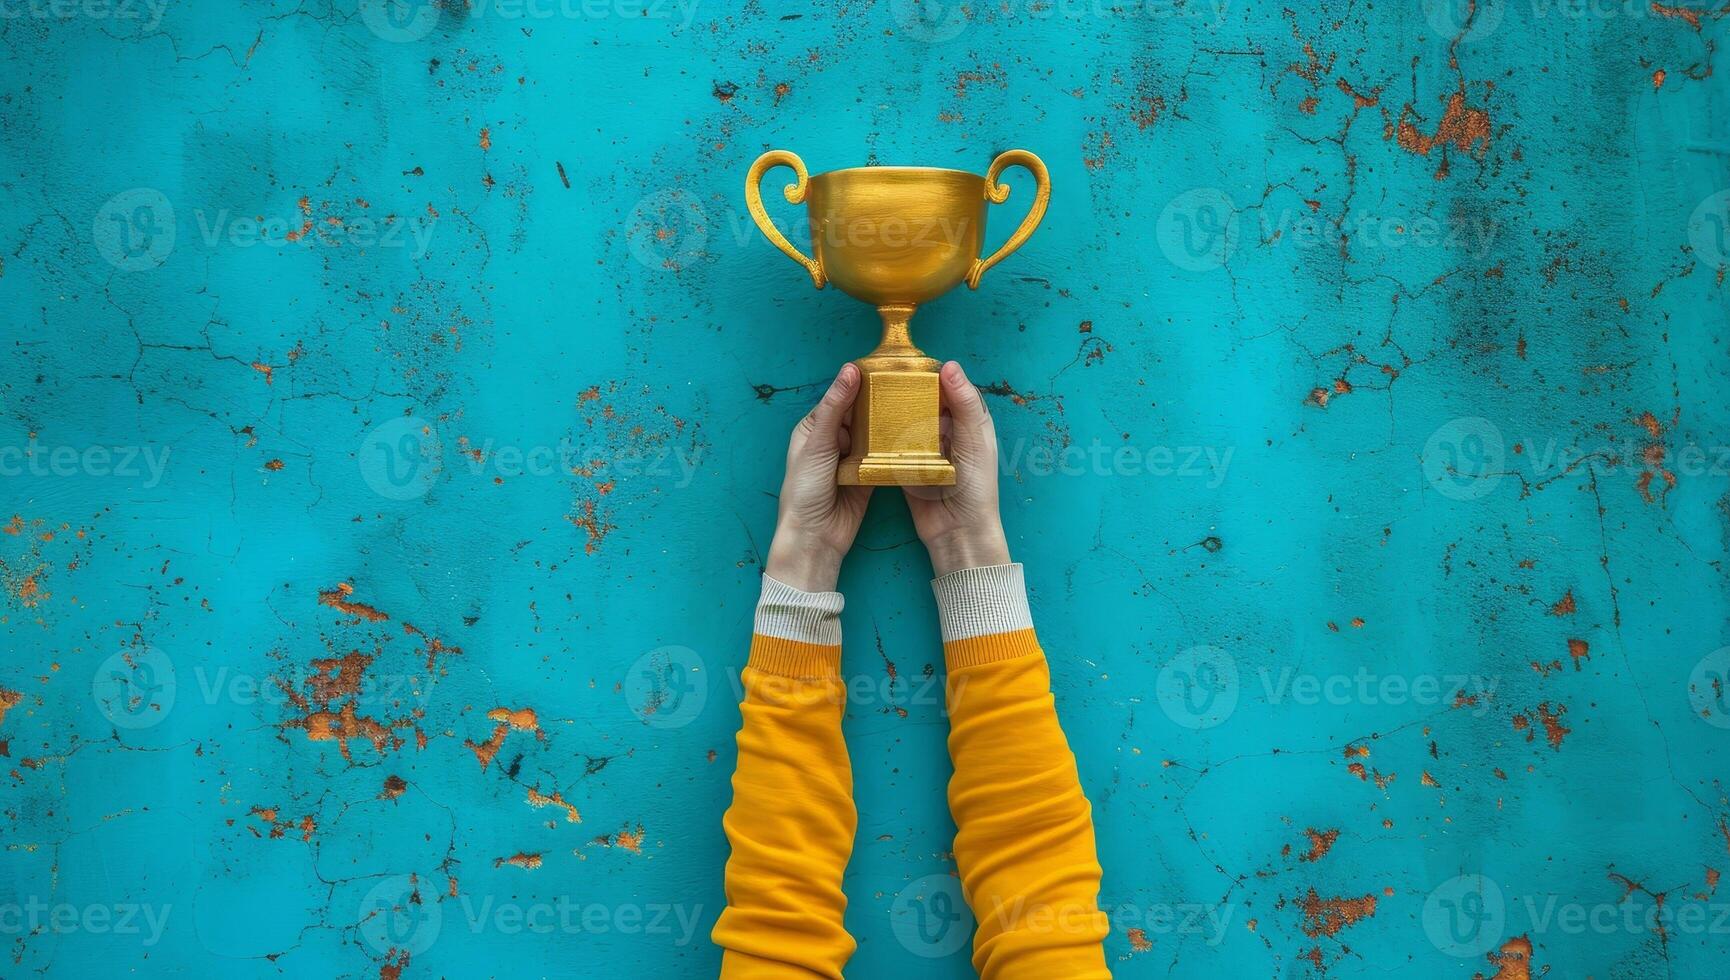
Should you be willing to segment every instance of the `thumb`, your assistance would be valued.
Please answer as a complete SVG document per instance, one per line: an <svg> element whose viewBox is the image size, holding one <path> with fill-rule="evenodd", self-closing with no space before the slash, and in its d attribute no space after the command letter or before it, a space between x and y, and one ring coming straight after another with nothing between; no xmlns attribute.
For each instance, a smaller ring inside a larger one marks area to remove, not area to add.
<svg viewBox="0 0 1730 980"><path fill-rule="evenodd" d="M850 362L843 366L822 398L800 424L806 430L808 438L815 441L816 451L823 453L838 452L839 430L853 404L859 389L859 371L856 365Z"/></svg>
<svg viewBox="0 0 1730 980"><path fill-rule="evenodd" d="M981 392L973 385L957 362L949 361L940 370L940 384L944 405L948 408L951 418L951 439L953 444L964 452L994 441L994 426Z"/></svg>

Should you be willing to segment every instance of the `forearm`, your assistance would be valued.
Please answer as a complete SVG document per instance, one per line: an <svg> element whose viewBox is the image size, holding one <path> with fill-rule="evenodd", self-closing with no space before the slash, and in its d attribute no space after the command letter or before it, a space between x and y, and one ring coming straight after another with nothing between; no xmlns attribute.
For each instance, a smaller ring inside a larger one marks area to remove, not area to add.
<svg viewBox="0 0 1730 980"><path fill-rule="evenodd" d="M839 676L841 596L834 593L805 593L766 577L748 664L743 672L744 696L733 801L722 822L733 851L724 874L728 903L713 932L714 941L724 949L722 975L726 978L793 977L837 977L856 946L842 924L846 902L841 886L856 827L849 762L840 727L846 696Z"/></svg>
<svg viewBox="0 0 1730 980"><path fill-rule="evenodd" d="M961 570L934 582L944 634L951 732L949 743L954 769L948 798L958 828L955 847L963 889L978 922L973 963L983 980L1029 977L1109 977L1101 945L1109 927L1096 902L1101 877L1089 804L1082 792L1074 758L1058 722L1046 659L1033 630L1019 564Z"/></svg>

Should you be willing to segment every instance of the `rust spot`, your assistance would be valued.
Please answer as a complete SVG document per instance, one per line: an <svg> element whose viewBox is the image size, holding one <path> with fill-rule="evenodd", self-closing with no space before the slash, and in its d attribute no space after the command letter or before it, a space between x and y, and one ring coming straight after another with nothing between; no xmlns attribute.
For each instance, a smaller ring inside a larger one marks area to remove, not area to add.
<svg viewBox="0 0 1730 980"><path fill-rule="evenodd" d="M370 605L349 601L355 590L350 583L339 582L334 589L318 593L318 602L359 619L376 622L388 619L388 615Z"/></svg>
<svg viewBox="0 0 1730 980"><path fill-rule="evenodd" d="M407 721L387 723L359 715L356 705L350 702L334 712L327 709L313 711L304 718L291 719L283 724L284 729L303 729L310 741L336 741L344 760L353 761L349 741L358 740L370 742L380 754L402 747L403 739L395 734L394 729L412 727Z"/></svg>
<svg viewBox="0 0 1730 980"><path fill-rule="evenodd" d="M1161 96L1153 96L1146 99L1140 108L1131 114L1131 119L1137 124L1139 128L1144 130L1156 123L1160 116L1167 108L1166 100Z"/></svg>
<svg viewBox="0 0 1730 980"><path fill-rule="evenodd" d="M576 807L565 800L559 792L555 791L550 795L542 795L535 786L527 789L527 802L537 809L549 806L554 806L563 810L566 815L566 823L581 823L581 817Z"/></svg>
<svg viewBox="0 0 1730 980"><path fill-rule="evenodd" d="M1551 606L1549 610L1550 615L1559 617L1572 615L1576 613L1577 607L1575 599L1570 588L1563 597Z"/></svg>
<svg viewBox="0 0 1730 980"><path fill-rule="evenodd" d="M274 367L265 363L256 361L251 363L250 367L255 371L262 374L267 384L267 386L273 384Z"/></svg>
<svg viewBox="0 0 1730 980"><path fill-rule="evenodd" d="M1450 146L1461 152L1480 159L1488 149L1491 138L1491 120L1488 111L1467 106L1463 82L1461 88L1448 96L1443 117L1434 134L1425 134L1413 121L1417 115L1414 106L1408 102L1404 107L1397 122L1389 127L1384 137L1396 139L1400 147L1416 155L1429 156L1432 150L1441 147L1443 151L1441 163L1435 175L1436 179L1443 179L1450 173L1446 151Z"/></svg>
<svg viewBox="0 0 1730 980"><path fill-rule="evenodd" d="M638 824L634 831L628 827L613 835L602 835L596 838L592 843L598 846L622 848L636 854L641 854L644 835L643 825Z"/></svg>
<svg viewBox="0 0 1730 980"><path fill-rule="evenodd" d="M1321 935L1336 936L1340 930L1375 915L1377 904L1377 896L1370 894L1357 898L1340 897L1325 899L1319 896L1315 888L1311 887L1307 894L1298 900L1304 915L1303 932L1312 938Z"/></svg>
<svg viewBox="0 0 1730 980"><path fill-rule="evenodd" d="M520 852L514 855L495 859L495 868L509 865L528 870L539 869L543 863L543 853L534 853Z"/></svg>
<svg viewBox="0 0 1730 980"><path fill-rule="evenodd" d="M1668 6L1654 2L1649 6L1653 13L1661 17L1681 20L1685 22L1696 32L1700 32L1702 24L1700 12L1695 10L1680 6Z"/></svg>
<svg viewBox="0 0 1730 980"><path fill-rule="evenodd" d="M1582 661L1589 659L1589 644L1585 640L1571 638L1567 642L1568 651L1576 670L1580 670Z"/></svg>
<svg viewBox="0 0 1730 980"><path fill-rule="evenodd" d="M1661 89L1667 77L1667 72L1662 69L1657 69L1652 76L1652 82L1654 91Z"/></svg>
<svg viewBox="0 0 1730 980"><path fill-rule="evenodd" d="M479 147L485 152L490 151L492 144L489 127L482 127L479 132L478 143Z"/></svg>
<svg viewBox="0 0 1730 980"><path fill-rule="evenodd" d="M1486 954L1486 958L1497 969L1493 976L1486 979L1482 973L1474 974L1474 980L1531 980L1532 944L1527 936L1522 935L1508 939L1499 949Z"/></svg>
<svg viewBox="0 0 1730 980"><path fill-rule="evenodd" d="M1132 927L1127 930L1127 936L1132 952L1137 953L1149 952L1153 949L1153 945L1147 937L1145 929L1138 927Z"/></svg>
<svg viewBox="0 0 1730 980"><path fill-rule="evenodd" d="M1310 843L1309 849L1304 855L1300 856L1300 861L1309 862L1317 861L1328 853L1337 841L1340 833L1339 829L1317 830L1313 828L1305 830L1305 834Z"/></svg>
<svg viewBox="0 0 1730 980"><path fill-rule="evenodd" d="M21 692L0 688L0 724L3 724L8 713L20 703L22 699Z"/></svg>
<svg viewBox="0 0 1730 980"><path fill-rule="evenodd" d="M474 752L481 765L484 773L496 757L509 733L513 730L536 732L537 737L544 737L539 727L536 713L532 708L514 709L499 707L488 712L487 718L497 723L489 739L483 743L476 743L471 740L465 740L464 745Z"/></svg>
<svg viewBox="0 0 1730 980"><path fill-rule="evenodd" d="M267 471L276 472L283 470L285 466L284 461L279 458L274 458L262 464Z"/></svg>
<svg viewBox="0 0 1730 980"><path fill-rule="evenodd" d="M387 777L384 781L382 790L378 798L394 800L402 796L408 787L408 783L401 777L393 774Z"/></svg>

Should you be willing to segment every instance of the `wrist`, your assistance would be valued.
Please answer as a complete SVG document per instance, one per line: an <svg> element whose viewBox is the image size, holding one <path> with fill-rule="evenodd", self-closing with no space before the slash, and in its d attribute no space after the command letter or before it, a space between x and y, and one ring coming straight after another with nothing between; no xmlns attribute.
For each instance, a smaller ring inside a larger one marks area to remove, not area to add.
<svg viewBox="0 0 1730 980"><path fill-rule="evenodd" d="M994 522L986 526L955 529L925 542L935 575L939 577L970 568L1006 565L1011 563L1006 536L1000 523Z"/></svg>
<svg viewBox="0 0 1730 980"><path fill-rule="evenodd" d="M794 529L784 528L776 530L764 568L764 573L771 578L804 591L822 593L835 591L843 556L841 552Z"/></svg>

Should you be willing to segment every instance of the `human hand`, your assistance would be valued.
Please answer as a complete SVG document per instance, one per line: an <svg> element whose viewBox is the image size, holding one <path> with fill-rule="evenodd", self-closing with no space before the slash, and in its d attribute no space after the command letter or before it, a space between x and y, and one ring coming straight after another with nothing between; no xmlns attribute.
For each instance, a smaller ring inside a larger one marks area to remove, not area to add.
<svg viewBox="0 0 1730 980"><path fill-rule="evenodd" d="M867 507L872 488L867 486L840 486L837 482L837 466L852 446L849 426L852 406L860 388L859 369L852 362L844 365L818 404L794 428L788 450L786 472L779 500L777 524L765 567L767 576L807 592L827 592L835 590L842 559L853 543Z"/></svg>
<svg viewBox="0 0 1730 980"><path fill-rule="evenodd" d="M956 362L944 363L940 373L940 389L943 412L951 424L945 453L957 470L957 481L954 487L909 487L904 489L917 532L928 549L934 571L940 577L961 569L1010 563L1009 552L999 513L998 448L994 424L981 394Z"/></svg>

